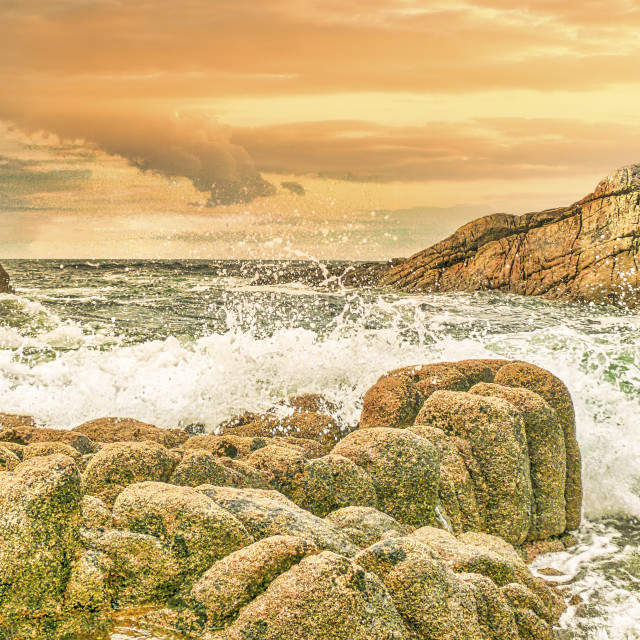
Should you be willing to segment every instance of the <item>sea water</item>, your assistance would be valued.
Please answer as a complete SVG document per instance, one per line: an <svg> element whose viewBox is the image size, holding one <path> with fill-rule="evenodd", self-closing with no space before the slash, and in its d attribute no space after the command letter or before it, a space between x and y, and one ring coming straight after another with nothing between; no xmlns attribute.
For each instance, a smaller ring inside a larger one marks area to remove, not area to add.
<svg viewBox="0 0 640 640"><path fill-rule="evenodd" d="M381 291L295 285L253 286L255 275L282 268L275 262L204 261L4 261L17 294L0 296L0 412L29 414L50 426L69 429L91 418L107 416L132 417L167 428L199 423L211 429L225 419L244 410L261 411L294 394L317 391L337 405L336 417L348 425L357 423L364 393L384 372L399 366L471 358L497 357L529 361L549 370L566 382L575 403L578 435L583 458L584 518L576 546L565 552L538 557L532 568L554 567L565 574L557 579L569 595L580 594L582 602L570 607L560 622L559 634L566 639L640 640L640 314L609 307L570 304L494 293L409 295ZM120 629L113 639L152 638L148 632Z"/></svg>

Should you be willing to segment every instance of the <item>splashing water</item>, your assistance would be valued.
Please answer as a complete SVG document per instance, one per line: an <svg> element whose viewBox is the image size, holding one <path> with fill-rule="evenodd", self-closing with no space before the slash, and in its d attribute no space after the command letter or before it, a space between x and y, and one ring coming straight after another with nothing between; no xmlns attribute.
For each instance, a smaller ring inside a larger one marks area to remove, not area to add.
<svg viewBox="0 0 640 640"><path fill-rule="evenodd" d="M284 397L305 392L320 392L337 406L337 417L349 424L357 424L364 392L387 370L405 365L480 357L500 357L529 361L552 371L566 383L574 399L583 464L586 518L578 546L566 553L545 556L543 560L568 573L572 580L568 588L586 599L584 604L570 607L561 624L565 638L627 640L640 637L640 535L635 518L640 518L640 344L640 317L635 313L609 308L573 305L499 294L398 295L379 291L321 291L298 285L253 287L250 278L274 264L239 262L7 262L18 295L0 296L0 412L26 413L49 425L68 429L92 418L110 415L133 417L168 428L200 421L210 428L241 410L263 411Z"/></svg>

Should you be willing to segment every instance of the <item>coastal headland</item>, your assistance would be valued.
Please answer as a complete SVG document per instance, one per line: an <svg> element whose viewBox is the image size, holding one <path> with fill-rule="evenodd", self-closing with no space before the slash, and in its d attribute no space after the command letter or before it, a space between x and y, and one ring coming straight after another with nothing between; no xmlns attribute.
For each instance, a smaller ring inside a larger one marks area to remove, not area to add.
<svg viewBox="0 0 640 640"><path fill-rule="evenodd" d="M462 291L496 291L578 302L611 303L630 308L640 305L640 165L636 164L620 169L602 180L593 192L572 205L518 216L504 213L496 213L470 222L442 241L406 259L395 259L385 263L363 263L346 267L309 265L277 270L256 279L256 285L299 281L310 285L388 287L393 290L422 293Z"/></svg>

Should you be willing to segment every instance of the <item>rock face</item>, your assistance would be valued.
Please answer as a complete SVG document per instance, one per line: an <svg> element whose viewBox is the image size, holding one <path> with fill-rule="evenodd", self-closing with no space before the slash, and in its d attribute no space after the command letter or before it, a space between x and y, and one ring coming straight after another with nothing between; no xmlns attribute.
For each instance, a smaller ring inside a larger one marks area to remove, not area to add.
<svg viewBox="0 0 640 640"><path fill-rule="evenodd" d="M4 269L0 264L0 293L13 293L12 287L10 286L9 277Z"/></svg>
<svg viewBox="0 0 640 640"><path fill-rule="evenodd" d="M601 181L593 192L571 206L518 216L503 214L494 214L468 223L448 238L418 253L388 271L380 280L381 284L407 291L434 292L492 290L576 301L613 302L632 307L640 305L640 165L633 165L619 170Z"/></svg>

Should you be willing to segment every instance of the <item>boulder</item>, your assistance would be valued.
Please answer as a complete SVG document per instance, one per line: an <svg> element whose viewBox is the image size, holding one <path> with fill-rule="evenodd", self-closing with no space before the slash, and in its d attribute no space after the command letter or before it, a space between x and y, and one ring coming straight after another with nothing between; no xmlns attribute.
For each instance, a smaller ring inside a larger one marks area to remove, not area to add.
<svg viewBox="0 0 640 640"><path fill-rule="evenodd" d="M514 544L519 544L525 541L531 527L532 491L525 429L522 416L512 404L500 398L483 397L464 392L444 391L435 391L425 402L416 420L416 425L425 425L440 428L446 433L468 440L487 486L486 519L487 531L500 536Z"/></svg>
<svg viewBox="0 0 640 640"><path fill-rule="evenodd" d="M388 271L382 278L381 283L401 290L427 292L494 290L575 301L612 302L631 307L640 304L640 272L636 266L640 233L640 165L636 164L620 169L600 182L594 192L570 206L522 215L493 214L466 224L446 239L416 254Z"/></svg>
<svg viewBox="0 0 640 640"><path fill-rule="evenodd" d="M129 418L106 417L89 421L74 428L74 432L83 434L96 442L112 443L117 442L131 442L154 441L169 449L179 445L188 439L188 433L176 429L170 430L159 428L153 425Z"/></svg>
<svg viewBox="0 0 640 640"><path fill-rule="evenodd" d="M268 476L247 465L229 458L219 457L204 449L188 449L182 459L173 472L168 483L179 485L195 487L202 484L212 484L218 486L227 486L241 488L269 488Z"/></svg>
<svg viewBox="0 0 640 640"><path fill-rule="evenodd" d="M38 457L58 454L62 454L71 457L78 466L82 459L82 454L76 449L70 445L62 442L33 442L23 448L22 454L24 462L34 457Z"/></svg>
<svg viewBox="0 0 640 640"><path fill-rule="evenodd" d="M228 426L224 428L224 434L236 435L246 437L292 437L318 441L328 449L341 438L341 431L335 419L328 415L311 411L295 410L291 415L283 417L272 414L265 414L253 415L253 421L237 426Z"/></svg>
<svg viewBox="0 0 640 640"><path fill-rule="evenodd" d="M252 453L248 463L272 477L273 486L300 506L321 517L344 506L354 505L375 506L377 501L373 482L369 474L350 460L342 456L333 454L310 460L306 459L303 454L292 449L279 446L269 446Z"/></svg>
<svg viewBox="0 0 640 640"><path fill-rule="evenodd" d="M566 608L561 595L550 585L543 580L534 577L513 547L501 538L484 533L470 532L462 534L457 538L445 531L429 527L424 527L413 532L412 535L435 550L456 573L470 573L488 576L499 588L512 583L521 584L535 594L544 604L551 613L553 620L557 621Z"/></svg>
<svg viewBox="0 0 640 640"><path fill-rule="evenodd" d="M112 527L112 514L107 505L101 500L95 496L85 495L82 501L82 526L89 529L107 529Z"/></svg>
<svg viewBox="0 0 640 640"><path fill-rule="evenodd" d="M387 427L388 428L402 428L412 424L424 401L424 396L417 390L413 381L407 376L384 375L364 394L363 407L360 419L360 429Z"/></svg>
<svg viewBox="0 0 640 640"><path fill-rule="evenodd" d="M468 391L471 386L480 382L493 382L495 374L508 361L499 359L475 359L459 361L410 366L396 369L382 376L365 394L359 428L389 427L402 428L412 425L426 397L436 390Z"/></svg>
<svg viewBox="0 0 640 640"><path fill-rule="evenodd" d="M240 611L239 617L224 633L213 637L228 640L245 640L252 638L263 640L351 640L409 640L409 635L386 589L379 579L348 559L331 552L325 551L317 555L309 556L273 581L265 592Z"/></svg>
<svg viewBox="0 0 640 640"><path fill-rule="evenodd" d="M44 428L24 426L11 427L0 430L0 442L8 442L23 445L40 442L59 442L70 445L79 451L83 455L94 453L97 449L95 443L84 435L61 429Z"/></svg>
<svg viewBox="0 0 640 640"><path fill-rule="evenodd" d="M310 554L318 553L318 549L311 543L301 538L292 536L272 536L258 541L225 557L214 564L193 587L191 595L205 607L208 623L217 626L226 626L236 618L241 608L263 593L274 580Z"/></svg>
<svg viewBox="0 0 640 640"><path fill-rule="evenodd" d="M351 506L339 509L327 515L325 519L345 534L360 548L366 548L388 537L401 537L409 534L414 528L402 524L387 514L383 513L372 507Z"/></svg>
<svg viewBox="0 0 640 640"><path fill-rule="evenodd" d="M233 514L246 528L253 537L258 540L277 535L297 536L311 542L320 549L325 549L349 556L355 555L357 549L348 537L330 523L301 508L276 490L240 489L202 485L196 489L214 500L219 506Z"/></svg>
<svg viewBox="0 0 640 640"><path fill-rule="evenodd" d="M388 539L377 543L359 553L354 561L381 579L392 597L394 603L406 626L418 638L429 638L435 640L484 640L478 621L475 600L471 591L429 546L412 537Z"/></svg>
<svg viewBox="0 0 640 640"><path fill-rule="evenodd" d="M415 425L407 429L411 432L430 441L440 454L440 471L438 493L440 507L445 510L441 517L446 517L448 523L455 533L470 530L486 530L486 522L487 486L477 461L474 457L470 442L466 439L449 435L442 429L436 427L423 425Z"/></svg>
<svg viewBox="0 0 640 640"><path fill-rule="evenodd" d="M33 417L28 415L12 414L0 413L0 431L18 427L38 427Z"/></svg>
<svg viewBox="0 0 640 640"><path fill-rule="evenodd" d="M79 545L78 531L80 526L82 493L80 475L72 459L61 454L45 457L37 457L18 465L13 472L3 474L0 486L0 596L0 628L11 628L11 620L54 616L60 613L67 582L71 573L71 565Z"/></svg>
<svg viewBox="0 0 640 640"><path fill-rule="evenodd" d="M92 542L93 549L104 554L110 561L105 582L113 603L117 608L138 606L146 604L155 604L164 602L177 592L182 578L181 565L174 556L168 544L162 542L156 537L130 531L109 530Z"/></svg>
<svg viewBox="0 0 640 640"><path fill-rule="evenodd" d="M13 452L4 446L0 445L0 471L13 471L20 463L20 458Z"/></svg>
<svg viewBox="0 0 640 640"><path fill-rule="evenodd" d="M106 614L111 607L111 599L113 594L110 582L110 577L114 569L114 563L106 554L93 550L87 550L74 563L65 594L65 605L73 610L103 610Z"/></svg>
<svg viewBox="0 0 640 640"><path fill-rule="evenodd" d="M232 552L253 542L253 538L240 521L229 512L219 506L202 492L189 487L180 487L159 482L144 482L128 486L118 497L113 508L113 520L116 527L154 536L164 542L178 560L184 577L191 579L197 578L216 561Z"/></svg>
<svg viewBox="0 0 640 640"><path fill-rule="evenodd" d="M569 391L561 380L546 370L531 364L523 362L512 362L500 369L495 378L495 383L504 386L526 388L538 394L554 409L564 431L566 460L565 498L566 504L566 529L571 530L576 530L580 524L582 504L581 457L576 435L575 416L573 404Z"/></svg>
<svg viewBox="0 0 640 640"><path fill-rule="evenodd" d="M7 294L14 293L13 289L10 284L9 277L7 273L0 264L0 294Z"/></svg>
<svg viewBox="0 0 640 640"><path fill-rule="evenodd" d="M474 599L478 625L482 632L482 640L519 640L520 636L514 613L509 602L497 585L489 577L476 573L458 573L458 577L467 584Z"/></svg>
<svg viewBox="0 0 640 640"><path fill-rule="evenodd" d="M435 523L436 519L435 509L437 500L439 471L439 454L430 442L404 429L384 428L360 429L348 435L334 447L332 453L348 458L368 473L372 477L378 500L378 508L404 524L418 526Z"/></svg>
<svg viewBox="0 0 640 640"><path fill-rule="evenodd" d="M531 530L527 536L528 540L543 539L563 533L566 527L565 483L566 473L566 460L564 432L555 412L543 398L529 389L508 387L495 384L481 383L471 388L470 393L485 396L503 398L516 407L523 417L525 427L530 466L530 474L534 500L532 516Z"/></svg>
<svg viewBox="0 0 640 640"><path fill-rule="evenodd" d="M145 481L165 482L169 480L176 461L172 455L161 445L152 441L144 442L119 442L105 445L88 463L83 476L86 494L96 495L105 501L108 505L112 505L118 494L128 485Z"/></svg>

